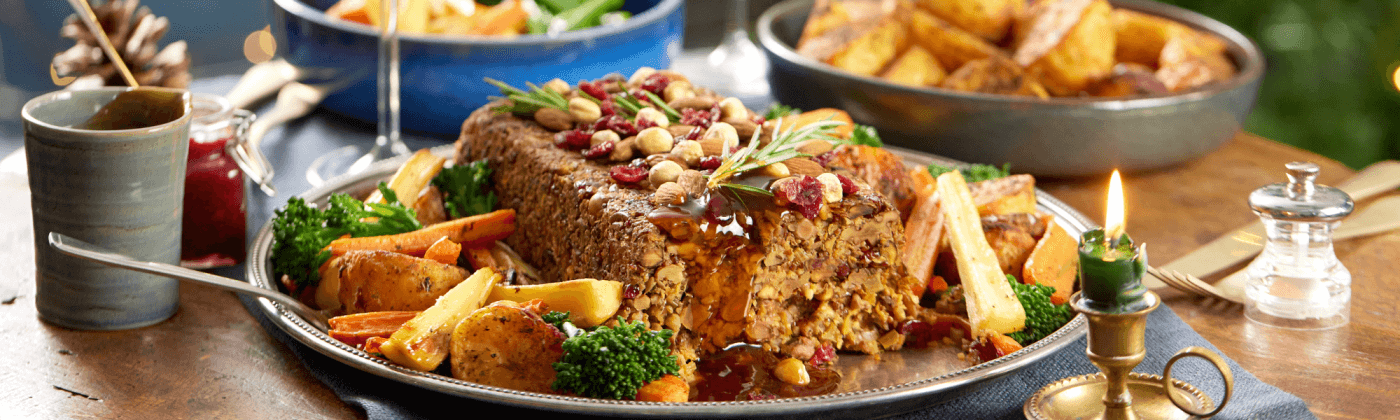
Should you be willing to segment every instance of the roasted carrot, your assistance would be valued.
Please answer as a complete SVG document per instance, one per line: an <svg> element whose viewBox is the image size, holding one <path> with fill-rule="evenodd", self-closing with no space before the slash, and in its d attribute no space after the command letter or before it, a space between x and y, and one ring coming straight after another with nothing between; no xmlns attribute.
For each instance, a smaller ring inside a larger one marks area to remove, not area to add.
<svg viewBox="0 0 1400 420"><path fill-rule="evenodd" d="M436 261L444 264L455 265L462 250L461 245L444 236L429 247L425 253L424 258Z"/></svg>
<svg viewBox="0 0 1400 420"><path fill-rule="evenodd" d="M685 381L674 375L664 375L662 377L647 383L638 389L635 399L638 401L655 402L685 402L689 401L689 386Z"/></svg>
<svg viewBox="0 0 1400 420"><path fill-rule="evenodd" d="M382 355L382 351L380 349L381 345L388 340L388 338L375 336L367 339L362 349L368 353Z"/></svg>
<svg viewBox="0 0 1400 420"><path fill-rule="evenodd" d="M387 338L400 328L406 322L420 312L416 311L382 311L378 312L369 312L340 316L328 320L330 327L329 336L350 345L357 345L364 344L370 337L378 337Z"/></svg>
<svg viewBox="0 0 1400 420"><path fill-rule="evenodd" d="M461 253L468 261L472 269L493 268L497 268L501 266L495 259L491 252L486 248L480 246L475 248L464 248Z"/></svg>
<svg viewBox="0 0 1400 420"><path fill-rule="evenodd" d="M929 278L926 290L926 293L931 293L936 294L948 290L949 286L945 279L942 276L934 275Z"/></svg>
<svg viewBox="0 0 1400 420"><path fill-rule="evenodd" d="M416 231L392 235L336 239L327 248L333 256L338 256L352 250L381 250L417 256L422 256L434 243L445 237L465 248L482 247L508 236L515 231L515 211L511 209L504 209L485 214L461 218L428 226Z"/></svg>

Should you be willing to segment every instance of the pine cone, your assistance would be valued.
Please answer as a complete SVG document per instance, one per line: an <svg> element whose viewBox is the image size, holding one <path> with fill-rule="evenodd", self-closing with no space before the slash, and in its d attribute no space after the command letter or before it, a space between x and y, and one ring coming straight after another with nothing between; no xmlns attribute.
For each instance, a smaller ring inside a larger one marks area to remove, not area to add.
<svg viewBox="0 0 1400 420"><path fill-rule="evenodd" d="M169 28L168 18L154 16L146 6L138 7L139 0L110 0L93 8L98 21L140 85L186 88L191 80L189 72L190 60L185 41L181 40L166 45L164 49L157 49L157 43ZM67 50L54 56L52 63L59 77L78 76L66 89L87 89L104 86L123 86L127 84L113 63L108 60L94 36L76 15L70 15L61 30L61 36L75 40L76 44Z"/></svg>

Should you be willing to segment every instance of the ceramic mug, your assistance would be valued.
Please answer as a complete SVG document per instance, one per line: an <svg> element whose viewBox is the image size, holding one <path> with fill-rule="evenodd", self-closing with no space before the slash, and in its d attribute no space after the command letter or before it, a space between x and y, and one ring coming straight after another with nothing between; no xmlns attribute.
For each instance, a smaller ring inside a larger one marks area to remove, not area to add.
<svg viewBox="0 0 1400 420"><path fill-rule="evenodd" d="M180 255L182 211L190 113L189 92L164 89L184 99L183 114L172 121L140 128L103 130L77 128L120 94L132 88L119 87L94 90L52 92L30 100L22 109L35 241L36 304L40 318L55 325L83 330L113 330L135 328L155 324L172 316L178 306L178 282L173 279L107 266L63 254L47 245L48 232L59 232L142 260L178 264Z"/></svg>

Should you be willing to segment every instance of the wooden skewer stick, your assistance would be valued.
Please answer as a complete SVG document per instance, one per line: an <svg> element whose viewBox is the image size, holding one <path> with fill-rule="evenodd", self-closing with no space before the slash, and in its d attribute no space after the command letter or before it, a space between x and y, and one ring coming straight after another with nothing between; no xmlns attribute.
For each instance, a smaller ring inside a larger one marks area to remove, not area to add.
<svg viewBox="0 0 1400 420"><path fill-rule="evenodd" d="M94 35L103 51L114 64L130 87L140 87L129 68L119 55L108 36L98 22L94 11L87 0L69 0L76 13Z"/></svg>

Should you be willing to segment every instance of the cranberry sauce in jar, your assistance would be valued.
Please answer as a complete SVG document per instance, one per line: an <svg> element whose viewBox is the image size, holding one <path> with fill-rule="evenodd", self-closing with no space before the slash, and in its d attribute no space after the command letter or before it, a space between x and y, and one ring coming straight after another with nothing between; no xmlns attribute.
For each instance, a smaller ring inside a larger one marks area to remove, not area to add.
<svg viewBox="0 0 1400 420"><path fill-rule="evenodd" d="M238 264L244 260L246 252L246 217L247 213L244 176L234 160L225 151L228 143L235 140L235 129L244 119L234 116L234 111L226 99L217 95L194 94L184 201L181 258L181 266L200 269Z"/></svg>

